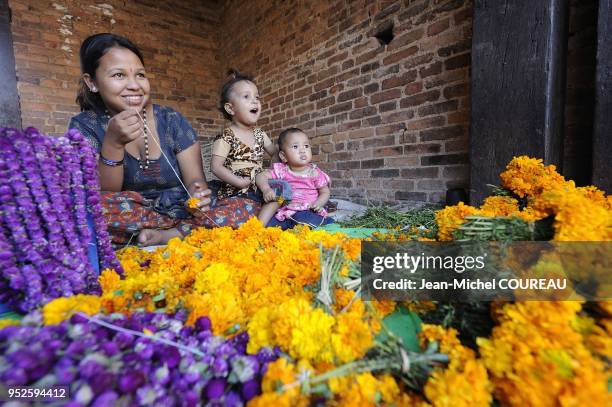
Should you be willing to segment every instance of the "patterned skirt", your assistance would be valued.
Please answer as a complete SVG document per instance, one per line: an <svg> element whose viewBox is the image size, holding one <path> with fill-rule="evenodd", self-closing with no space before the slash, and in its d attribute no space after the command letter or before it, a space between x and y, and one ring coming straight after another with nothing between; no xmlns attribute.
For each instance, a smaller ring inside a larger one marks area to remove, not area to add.
<svg viewBox="0 0 612 407"><path fill-rule="evenodd" d="M161 214L154 210L152 201L133 191L123 191L119 192L101 192L104 213L112 240L114 245L125 244L130 241L134 242L139 232L144 229L167 229L176 228L184 235L189 234L194 227L204 227L209 228L225 226L236 228L250 218L257 215L262 204L256 200L243 196L238 196L216 200L210 210L206 212L204 217L200 218L191 217L184 219L173 218L167 215Z"/></svg>

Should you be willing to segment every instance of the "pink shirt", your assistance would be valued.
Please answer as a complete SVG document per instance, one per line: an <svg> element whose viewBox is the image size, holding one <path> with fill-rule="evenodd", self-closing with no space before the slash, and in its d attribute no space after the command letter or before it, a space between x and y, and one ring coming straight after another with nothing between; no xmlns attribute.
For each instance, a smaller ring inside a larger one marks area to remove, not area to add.
<svg viewBox="0 0 612 407"><path fill-rule="evenodd" d="M285 163L274 163L270 172L272 179L277 179L286 181L291 185L292 191L292 198L289 204L281 207L277 212L275 216L278 220L282 221L291 216L298 211L309 210L309 205L315 202L318 197L318 189L330 185L330 180L329 176L314 164L310 164L310 168L306 171L300 174L293 172ZM324 209L319 215L325 216L328 214Z"/></svg>

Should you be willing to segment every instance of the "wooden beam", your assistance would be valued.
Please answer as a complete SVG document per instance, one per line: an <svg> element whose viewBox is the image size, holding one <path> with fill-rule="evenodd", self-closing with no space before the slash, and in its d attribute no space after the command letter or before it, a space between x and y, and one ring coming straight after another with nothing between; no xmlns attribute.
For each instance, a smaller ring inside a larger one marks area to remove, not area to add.
<svg viewBox="0 0 612 407"><path fill-rule="evenodd" d="M10 10L8 4L8 0L0 0L0 127L10 127L21 128L21 118L15 68L15 63L10 24Z"/></svg>
<svg viewBox="0 0 612 407"><path fill-rule="evenodd" d="M597 65L596 70L596 106L593 142L593 174L592 183L612 195L612 46L612 0L599 0Z"/></svg>
<svg viewBox="0 0 612 407"><path fill-rule="evenodd" d="M514 155L526 155L544 159L547 164L561 165L562 159L563 124L567 38L568 2L564 0L539 0L525 1L503 0L474 0L471 76L471 104L470 155L471 177L470 202L478 205L490 192L486 184L499 184L499 174Z"/></svg>

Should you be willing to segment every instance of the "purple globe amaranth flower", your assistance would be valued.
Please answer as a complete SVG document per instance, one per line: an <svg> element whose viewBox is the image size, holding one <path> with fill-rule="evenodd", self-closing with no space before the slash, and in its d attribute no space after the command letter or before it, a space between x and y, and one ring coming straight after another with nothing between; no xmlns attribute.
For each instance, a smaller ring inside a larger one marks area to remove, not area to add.
<svg viewBox="0 0 612 407"><path fill-rule="evenodd" d="M214 400L220 398L224 394L226 386L226 381L220 378L216 378L209 381L204 390L204 395L209 399Z"/></svg>
<svg viewBox="0 0 612 407"><path fill-rule="evenodd" d="M165 346L159 355L161 362L166 364L170 369L175 368L180 363L181 357L180 353L177 348L169 346Z"/></svg>
<svg viewBox="0 0 612 407"><path fill-rule="evenodd" d="M118 380L118 386L120 390L124 393L132 393L138 389L146 382L145 378L141 372L132 370L121 375Z"/></svg>
<svg viewBox="0 0 612 407"><path fill-rule="evenodd" d="M94 394L98 395L113 389L115 380L115 376L111 373L107 372L103 372L91 377L87 381Z"/></svg>
<svg viewBox="0 0 612 407"><path fill-rule="evenodd" d="M275 349L268 347L262 347L258 352L256 355L257 360L262 364L270 362L276 360L279 356Z"/></svg>
<svg viewBox="0 0 612 407"><path fill-rule="evenodd" d="M0 377L5 385L14 386L21 386L25 385L29 383L29 379L25 369L16 367L12 368L12 369L4 371Z"/></svg>
<svg viewBox="0 0 612 407"><path fill-rule="evenodd" d="M111 357L119 353L119 346L114 342L105 342L100 345L101 352L102 351L107 357Z"/></svg>
<svg viewBox="0 0 612 407"><path fill-rule="evenodd" d="M107 391L97 396L94 400L90 406L93 407L106 407L110 406L115 405L118 398L118 394L113 391Z"/></svg>
<svg viewBox="0 0 612 407"><path fill-rule="evenodd" d="M186 392L182 393L183 397L182 401L184 406L187 407L193 407L197 406L200 400L198 393L192 390L187 390Z"/></svg>
<svg viewBox="0 0 612 407"><path fill-rule="evenodd" d="M245 401L248 401L260 394L260 385L259 381L255 379L252 379L242 384L241 389L241 394Z"/></svg>
<svg viewBox="0 0 612 407"><path fill-rule="evenodd" d="M228 371L228 365L227 361L223 358L215 358L214 362L213 363L212 368L214 376L219 377L224 377L227 375Z"/></svg>
<svg viewBox="0 0 612 407"><path fill-rule="evenodd" d="M212 327L211 320L207 317L201 317L196 320L195 325L195 329L199 332L206 332L211 331Z"/></svg>

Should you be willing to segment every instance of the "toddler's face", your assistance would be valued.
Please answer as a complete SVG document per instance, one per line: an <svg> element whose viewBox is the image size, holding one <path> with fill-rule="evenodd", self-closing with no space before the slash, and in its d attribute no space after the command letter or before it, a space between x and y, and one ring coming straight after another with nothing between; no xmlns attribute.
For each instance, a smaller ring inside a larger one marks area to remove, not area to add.
<svg viewBox="0 0 612 407"><path fill-rule="evenodd" d="M259 118L261 110L261 104L257 87L252 82L244 80L235 84L232 88L229 98L233 115L233 120L249 126L254 126Z"/></svg>
<svg viewBox="0 0 612 407"><path fill-rule="evenodd" d="M312 157L312 153L310 143L307 135L302 132L289 133L284 141L282 151L280 152L280 156L290 167L303 167L311 163Z"/></svg>

